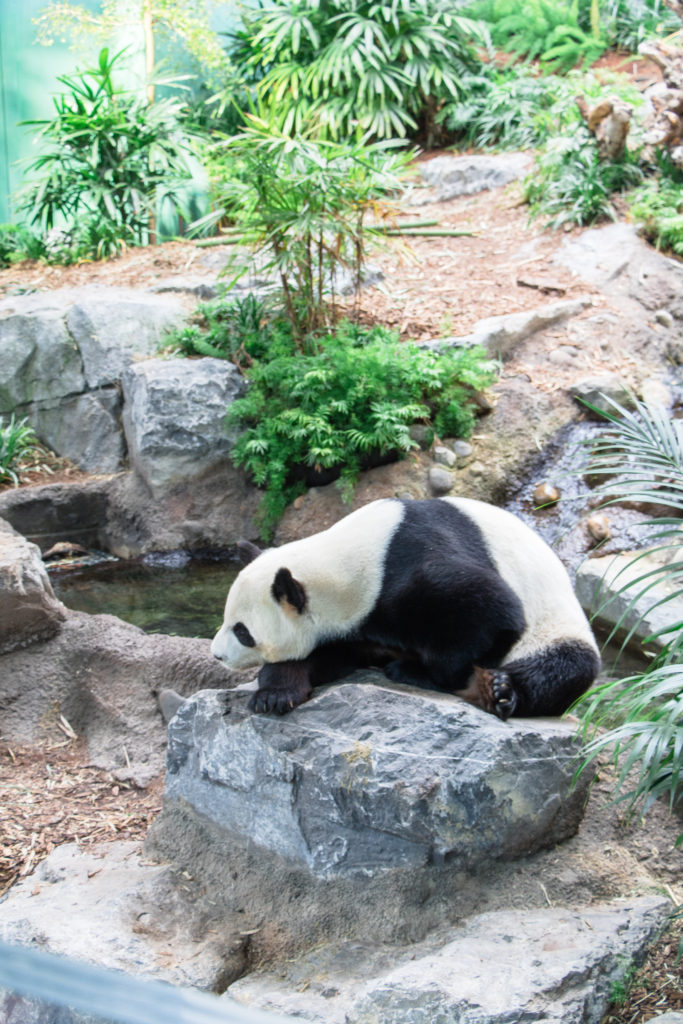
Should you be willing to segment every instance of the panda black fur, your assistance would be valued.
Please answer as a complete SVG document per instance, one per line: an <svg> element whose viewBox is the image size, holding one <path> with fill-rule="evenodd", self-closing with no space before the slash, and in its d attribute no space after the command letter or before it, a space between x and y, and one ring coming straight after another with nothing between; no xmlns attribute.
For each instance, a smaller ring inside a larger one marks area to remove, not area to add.
<svg viewBox="0 0 683 1024"><path fill-rule="evenodd" d="M511 513L472 499L447 498L421 501L380 500L363 507L320 534L261 552L250 544L248 555L254 559L240 572L227 597L224 624L212 642L212 653L234 669L262 666L251 709L282 713L306 700L315 686L335 681L361 666L380 665L391 680L452 692L503 719L516 715L555 715L563 713L593 681L600 667L597 646L561 562L540 537Z"/></svg>

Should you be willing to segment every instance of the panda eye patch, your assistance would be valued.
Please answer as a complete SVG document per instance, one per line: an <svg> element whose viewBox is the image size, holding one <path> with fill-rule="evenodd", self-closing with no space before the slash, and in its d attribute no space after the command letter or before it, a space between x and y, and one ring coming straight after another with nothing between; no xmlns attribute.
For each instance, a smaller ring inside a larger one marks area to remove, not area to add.
<svg viewBox="0 0 683 1024"><path fill-rule="evenodd" d="M249 630L242 622L237 622L233 628L233 633L241 645L248 647L255 647L255 641Z"/></svg>

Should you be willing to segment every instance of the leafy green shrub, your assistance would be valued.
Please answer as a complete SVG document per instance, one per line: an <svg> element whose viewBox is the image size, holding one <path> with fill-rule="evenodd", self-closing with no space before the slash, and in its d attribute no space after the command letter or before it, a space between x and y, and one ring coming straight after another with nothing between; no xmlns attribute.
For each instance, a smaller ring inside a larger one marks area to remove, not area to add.
<svg viewBox="0 0 683 1024"><path fill-rule="evenodd" d="M25 259L39 259L45 257L46 251L44 243L40 237L21 225L9 224L0 224L0 267L6 267Z"/></svg>
<svg viewBox="0 0 683 1024"><path fill-rule="evenodd" d="M656 35L667 35L681 28L681 19L661 0L603 0L601 7L601 17L605 33L611 46L636 54L640 46L647 38Z"/></svg>
<svg viewBox="0 0 683 1024"><path fill-rule="evenodd" d="M245 428L234 448L233 459L250 473L257 485L264 488L263 529L269 532L290 501L304 489L306 479L328 482L341 474L343 485L351 486L361 468L378 458L398 457L415 446L408 429L413 422L431 420L437 435L468 435L474 424L473 390L486 386L494 378L494 366L481 349L447 349L438 354L398 340L397 334L380 327L364 330L345 322L335 334L321 339L318 353L302 356L282 332L273 339L267 358L256 360L246 373L250 384L246 396L233 403L228 414L229 421Z"/></svg>
<svg viewBox="0 0 683 1024"><path fill-rule="evenodd" d="M188 354L227 359L242 367L250 365L255 358L262 358L266 353L272 331L268 303L249 292L242 298L221 298L198 305L189 325L168 332L164 339L164 346L176 347Z"/></svg>
<svg viewBox="0 0 683 1024"><path fill-rule="evenodd" d="M597 0L592 0L588 27L581 24L579 0L489 0L484 5L474 4L469 9L488 24L494 44L502 49L528 61L539 60L553 70L565 71L580 63L589 64L596 60L607 47L607 40L603 33L597 11Z"/></svg>
<svg viewBox="0 0 683 1024"><path fill-rule="evenodd" d="M74 236L74 246L91 256L106 256L146 240L157 201L163 196L175 202L174 187L178 180L190 177L185 158L189 151L189 139L180 131L181 103L171 98L151 104L114 86L113 74L121 53L110 57L107 48L100 51L98 67L57 79L68 91L53 100L57 115L52 120L28 121L23 124L37 128L44 151L28 168L36 177L25 188L19 198L32 223L39 223L45 231L65 221L67 233Z"/></svg>
<svg viewBox="0 0 683 1024"><path fill-rule="evenodd" d="M359 286L369 238L363 222L369 210L376 212L379 202L400 187L401 174L411 154L392 152L388 144L339 143L300 136L293 140L261 119L252 115L242 132L217 146L211 170L216 208L212 216L196 223L199 228L211 221L227 217L234 223L252 252L235 257L238 275L253 266L258 274L273 270L279 278L287 314L296 343L301 347L307 334L327 327L334 320L334 302L344 269L349 271L353 285ZM327 309L331 298L332 314Z"/></svg>
<svg viewBox="0 0 683 1024"><path fill-rule="evenodd" d="M4 417L0 417L0 483L10 482L17 486L18 482L17 469L21 461L38 450L39 446L37 438L33 430L27 423L27 419L16 420L13 413L5 425Z"/></svg>
<svg viewBox="0 0 683 1024"><path fill-rule="evenodd" d="M617 219L611 199L613 194L631 188L642 181L643 173L637 162L637 157L627 152L621 160L611 161L599 159L596 141L586 128L578 126L573 137L562 136L551 140L537 157L534 170L524 183L524 192L532 216L544 215L550 218L549 223L556 227L566 223L585 225L605 216Z"/></svg>
<svg viewBox="0 0 683 1024"><path fill-rule="evenodd" d="M683 798L682 775L683 768L683 623L674 621L656 635L664 646L645 673L603 684L586 693L574 708L583 720L584 738L590 740L585 750L584 768L605 751L610 751L619 770L616 788L619 797L645 809L658 797L667 796L672 806ZM680 549L683 537L680 515L683 511L683 432L680 421L671 419L665 410L635 402L635 411L629 411L614 403L615 413L606 414L611 423L611 431L596 444L587 472L606 478L597 489L611 503L633 500L671 508L672 516L651 519L652 540L668 558L660 568L638 574L616 594L619 600L629 605L649 594L656 583L665 583L669 602L682 594ZM651 608L663 602L652 595ZM622 628L623 615L613 632Z"/></svg>
<svg viewBox="0 0 683 1024"><path fill-rule="evenodd" d="M282 131L292 135L309 128L312 123L327 130L332 138L351 137L359 131L375 138L403 137L422 126L431 147L435 114L441 102L459 96L461 75L481 65L472 44L484 44L487 38L478 23L461 15L449 0L316 0L276 0L263 8L247 11L238 56L246 73L260 77L259 94L262 100L280 110Z"/></svg>
<svg viewBox="0 0 683 1024"><path fill-rule="evenodd" d="M450 133L465 144L480 148L519 149L534 148L547 139L551 128L549 119L542 114L549 111L568 90L565 80L553 75L535 76L513 70L469 77L463 81L467 88L464 99L446 104L439 116Z"/></svg>
<svg viewBox="0 0 683 1024"><path fill-rule="evenodd" d="M653 181L648 181L635 190L630 199L629 206L631 217L642 222L645 236L659 248L672 249L678 256L683 256L683 185L662 177Z"/></svg>

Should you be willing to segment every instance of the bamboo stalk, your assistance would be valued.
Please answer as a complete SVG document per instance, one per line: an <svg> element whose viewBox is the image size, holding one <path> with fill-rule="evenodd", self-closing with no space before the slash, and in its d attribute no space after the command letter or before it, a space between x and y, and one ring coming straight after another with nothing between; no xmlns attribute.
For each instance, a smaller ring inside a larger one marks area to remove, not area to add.
<svg viewBox="0 0 683 1024"><path fill-rule="evenodd" d="M420 221L390 224L384 225L368 225L366 230L380 232L389 232L402 231L408 229L420 228L437 226L440 222L436 219L429 219Z"/></svg>
<svg viewBox="0 0 683 1024"><path fill-rule="evenodd" d="M468 231L464 231L452 229L432 229L405 229L385 232L390 236L423 237L477 237L476 233Z"/></svg>

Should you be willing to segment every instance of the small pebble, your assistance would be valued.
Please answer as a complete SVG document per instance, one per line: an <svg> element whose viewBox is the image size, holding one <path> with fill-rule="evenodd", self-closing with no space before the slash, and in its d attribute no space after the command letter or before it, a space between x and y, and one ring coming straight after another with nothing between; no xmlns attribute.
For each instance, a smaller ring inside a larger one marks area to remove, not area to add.
<svg viewBox="0 0 683 1024"><path fill-rule="evenodd" d="M428 476L429 487L434 495L443 495L449 493L452 489L454 485L454 479L451 473L437 465L430 468Z"/></svg>
<svg viewBox="0 0 683 1024"><path fill-rule="evenodd" d="M585 522L586 527L592 539L597 543L602 542L610 538L611 534L610 524L607 516L603 514L596 514L589 517Z"/></svg>
<svg viewBox="0 0 683 1024"><path fill-rule="evenodd" d="M451 468L456 464L456 455L454 451L442 445L435 447L433 451L433 458L436 463Z"/></svg>
<svg viewBox="0 0 683 1024"><path fill-rule="evenodd" d="M660 309L655 312L655 321L668 329L672 328L674 324L674 319L671 313L665 309Z"/></svg>
<svg viewBox="0 0 683 1024"><path fill-rule="evenodd" d="M457 458L467 458L472 455L473 451L472 445L465 441L460 440L456 440L453 445L453 448Z"/></svg>
<svg viewBox="0 0 683 1024"><path fill-rule="evenodd" d="M535 487L533 494L533 501L536 506L544 506L556 503L560 497L560 491L555 487L546 482L543 482Z"/></svg>

